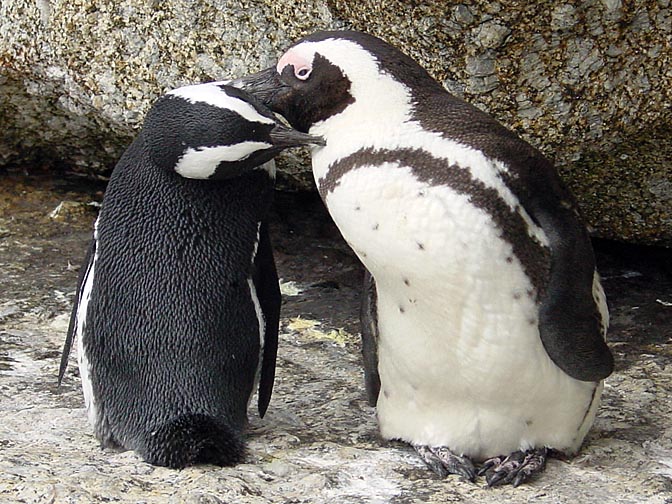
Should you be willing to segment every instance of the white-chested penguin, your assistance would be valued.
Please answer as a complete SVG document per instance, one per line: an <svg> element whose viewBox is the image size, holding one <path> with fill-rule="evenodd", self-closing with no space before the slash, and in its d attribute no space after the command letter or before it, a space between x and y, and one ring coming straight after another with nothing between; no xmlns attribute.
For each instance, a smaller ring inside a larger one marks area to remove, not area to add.
<svg viewBox="0 0 672 504"><path fill-rule="evenodd" d="M576 453L595 417L604 379L612 372L613 360L604 338L609 318L587 231L578 218L577 203L542 154L478 109L451 95L411 58L374 36L353 32L319 32L297 42L280 59L276 67L244 79L255 93L299 130L324 137L326 145L312 148L312 165L317 186L337 226L370 273L363 310L363 343L367 388L371 403L376 405L382 437L409 442L438 474L458 473L472 480L477 475L472 461L481 462L488 484L521 483L544 467L549 448L569 454Z"/></svg>
<svg viewBox="0 0 672 504"><path fill-rule="evenodd" d="M59 383L63 376L73 338L77 340L80 373L89 420L102 445L133 449L151 464L180 468L197 462L232 466L244 456L243 433L249 401L258 382L258 409L263 417L270 400L274 378L280 306L280 293L266 222L274 188L275 168L272 158L284 148L321 141L282 125L266 107L245 92L220 82L178 88L159 99L148 113L142 131L117 164L109 182L82 273L61 364Z"/></svg>

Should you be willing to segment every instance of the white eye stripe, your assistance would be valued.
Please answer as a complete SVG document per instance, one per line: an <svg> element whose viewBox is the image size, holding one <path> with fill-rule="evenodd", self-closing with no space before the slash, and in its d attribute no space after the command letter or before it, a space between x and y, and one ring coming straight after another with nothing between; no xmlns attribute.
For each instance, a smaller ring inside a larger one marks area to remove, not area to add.
<svg viewBox="0 0 672 504"><path fill-rule="evenodd" d="M166 94L180 97L192 103L204 103L235 112L248 121L266 124L275 124L274 120L262 115L249 103L239 98L228 95L228 94L218 86L229 81L200 84L182 87L171 91Z"/></svg>
<svg viewBox="0 0 672 504"><path fill-rule="evenodd" d="M294 49L290 49L279 60L276 68L278 73L281 74L287 66L293 66L294 75L297 79L302 80L308 79L312 71L312 65L313 55L304 55L297 53Z"/></svg>

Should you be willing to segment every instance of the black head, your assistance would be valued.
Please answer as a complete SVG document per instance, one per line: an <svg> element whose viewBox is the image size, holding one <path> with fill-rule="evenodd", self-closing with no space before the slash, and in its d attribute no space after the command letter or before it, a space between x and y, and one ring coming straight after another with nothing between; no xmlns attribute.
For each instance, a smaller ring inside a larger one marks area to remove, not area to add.
<svg viewBox="0 0 672 504"><path fill-rule="evenodd" d="M279 122L272 112L253 96L224 82L217 82L179 88L168 93L156 102L146 117L142 133L151 161L161 168L175 171L186 178L205 179L218 179L234 177L268 162L284 148L321 142L321 140L295 131Z"/></svg>

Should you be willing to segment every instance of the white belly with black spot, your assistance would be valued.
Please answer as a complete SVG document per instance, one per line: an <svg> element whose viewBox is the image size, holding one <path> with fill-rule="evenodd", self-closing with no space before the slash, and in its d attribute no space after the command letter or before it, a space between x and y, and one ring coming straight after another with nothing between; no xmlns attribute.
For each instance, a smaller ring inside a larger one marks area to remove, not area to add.
<svg viewBox="0 0 672 504"><path fill-rule="evenodd" d="M330 212L343 235L376 280L378 292L378 318L380 337L378 352L381 390L377 406L381 434L386 438L445 447L479 459L543 445L571 452L577 449L593 420L601 388L595 393L595 384L576 381L560 370L547 355L539 338L537 307L531 295L532 287L509 243L503 240L490 215L470 203L468 197L443 186L432 186L417 179L408 168L391 164L381 167L363 166L347 172L326 200Z"/></svg>

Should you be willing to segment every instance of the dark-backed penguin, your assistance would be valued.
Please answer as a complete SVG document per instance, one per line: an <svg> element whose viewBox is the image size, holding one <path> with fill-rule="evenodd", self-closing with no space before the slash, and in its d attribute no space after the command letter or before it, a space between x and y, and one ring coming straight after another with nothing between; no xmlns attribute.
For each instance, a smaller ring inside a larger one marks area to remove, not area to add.
<svg viewBox="0 0 672 504"><path fill-rule="evenodd" d="M102 445L133 449L152 464L178 468L197 463L233 465L244 457L243 431L247 420L247 408L258 383L258 410L262 417L268 407L274 380L280 305L279 287L266 222L274 188L275 168L272 158L284 148L322 141L281 124L270 110L245 92L221 82L182 87L160 98L149 111L140 134L123 155L112 173L82 271L59 373L59 384L64 374L73 338L77 340L80 374L89 421Z"/></svg>
<svg viewBox="0 0 672 504"><path fill-rule="evenodd" d="M544 468L549 449L571 455L578 450L595 417L604 380L613 370L613 358L604 340L609 317L587 230L580 221L576 201L560 179L551 163L537 150L483 112L450 94L411 58L385 42L366 33L319 32L297 42L280 59L277 66L244 79L254 93L298 129L325 138L326 145L312 147L312 165L316 183L334 221L367 270L362 330L367 392L377 414L382 437L409 442L428 465L441 476L455 472L471 480L484 473L489 484L519 484ZM483 463L477 473L473 462Z"/></svg>

